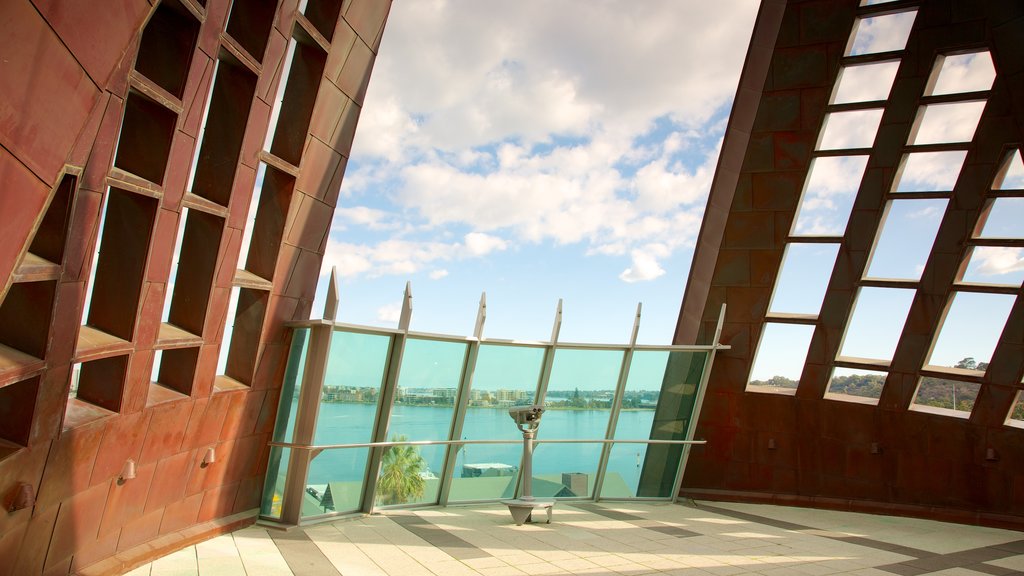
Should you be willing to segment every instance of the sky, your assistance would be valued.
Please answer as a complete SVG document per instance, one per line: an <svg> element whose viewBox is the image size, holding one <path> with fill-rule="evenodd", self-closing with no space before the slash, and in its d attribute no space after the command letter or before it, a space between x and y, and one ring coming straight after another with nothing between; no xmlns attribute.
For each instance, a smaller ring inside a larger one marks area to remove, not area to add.
<svg viewBox="0 0 1024 576"><path fill-rule="evenodd" d="M481 294L487 297L486 337L548 341L559 299L564 299L560 342L628 342L638 303L643 302L640 343L670 344L721 142L758 5L754 0L720 2L551 0L395 0L371 78L332 227L313 316L320 315L328 270L336 266L340 285L339 322L396 326L405 285L411 281L413 300L412 331L471 335Z"/></svg>

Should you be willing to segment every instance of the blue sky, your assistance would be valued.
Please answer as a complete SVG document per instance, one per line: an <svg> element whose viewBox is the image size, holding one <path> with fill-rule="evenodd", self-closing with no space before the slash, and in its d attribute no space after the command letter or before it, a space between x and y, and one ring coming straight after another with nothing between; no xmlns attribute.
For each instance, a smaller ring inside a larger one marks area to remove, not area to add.
<svg viewBox="0 0 1024 576"><path fill-rule="evenodd" d="M405 282L413 283L413 330L453 334L471 334L481 293L487 293L486 337L548 340L558 299L564 299L561 341L628 342L638 301L643 303L640 342L665 345L671 340L707 195L758 2L739 0L727 4L667 0L594 2L581 0L506 2L473 0L399 0L394 3L367 94L333 225L321 279L336 265L341 286L339 321L396 326ZM323 280L313 315L322 311Z"/></svg>

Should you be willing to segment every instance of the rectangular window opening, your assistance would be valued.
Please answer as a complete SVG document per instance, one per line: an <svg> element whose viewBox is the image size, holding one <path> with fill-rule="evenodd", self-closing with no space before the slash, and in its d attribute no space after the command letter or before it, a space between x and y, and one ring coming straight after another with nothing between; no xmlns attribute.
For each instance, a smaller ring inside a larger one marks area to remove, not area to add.
<svg viewBox="0 0 1024 576"><path fill-rule="evenodd" d="M180 99L183 93L199 31L200 24L190 12L177 0L163 0L156 9L151 19L144 28L135 65L135 69L172 95Z"/></svg>
<svg viewBox="0 0 1024 576"><path fill-rule="evenodd" d="M833 112L826 115L816 150L864 149L870 148L873 144L883 112L882 108L873 109Z"/></svg>
<svg viewBox="0 0 1024 576"><path fill-rule="evenodd" d="M769 312L817 315L820 310L838 253L839 244L827 243L788 243L786 249L769 306Z"/></svg>
<svg viewBox="0 0 1024 576"><path fill-rule="evenodd" d="M175 112L152 100L134 91L130 91L125 104L125 110L118 141L114 166L157 185L162 185L177 119Z"/></svg>
<svg viewBox="0 0 1024 576"><path fill-rule="evenodd" d="M6 296L0 304L0 350L11 348L38 359L42 359L46 357L57 287L57 281L12 283Z"/></svg>
<svg viewBox="0 0 1024 576"><path fill-rule="evenodd" d="M916 15L916 11L907 11L856 19L846 53L851 56L903 50L909 37Z"/></svg>
<svg viewBox="0 0 1024 576"><path fill-rule="evenodd" d="M1013 150L1007 156L993 185L993 189L1000 190L1024 190L1024 164L1020 150Z"/></svg>
<svg viewBox="0 0 1024 576"><path fill-rule="evenodd" d="M996 75L990 52L986 51L946 55L939 55L933 73L934 78L929 82L929 86L925 91L925 95L941 95L985 91L990 90Z"/></svg>
<svg viewBox="0 0 1024 576"><path fill-rule="evenodd" d="M245 288L238 288L237 303L234 310L228 310L230 316L233 311L232 327L229 342L226 335L221 345L223 350L226 342L228 347L223 373L231 379L248 386L252 385L261 334L269 300L270 292Z"/></svg>
<svg viewBox="0 0 1024 576"><path fill-rule="evenodd" d="M960 173L967 151L916 152L904 155L901 165L894 180L894 192L948 192L953 190Z"/></svg>
<svg viewBox="0 0 1024 576"><path fill-rule="evenodd" d="M173 279L173 289L169 283L170 305L166 321L196 336L202 337L215 273L224 223L222 218L196 210L189 210L183 217L185 221L180 247L179 256Z"/></svg>
<svg viewBox="0 0 1024 576"><path fill-rule="evenodd" d="M972 141L986 103L985 101L970 101L927 105L920 107L910 138L910 144L917 145L955 143L966 143Z"/></svg>
<svg viewBox="0 0 1024 576"><path fill-rule="evenodd" d="M844 235L849 217L866 167L868 156L816 157L812 162L804 188L792 232L793 236L830 236L839 237Z"/></svg>
<svg viewBox="0 0 1024 576"><path fill-rule="evenodd" d="M224 206L229 202L241 152L241 148L255 90L257 78L250 70L238 62L227 52L222 50L216 66L215 76L201 136L201 142L196 159L190 192Z"/></svg>
<svg viewBox="0 0 1024 576"><path fill-rule="evenodd" d="M899 59L894 61L880 62L858 65L846 66L841 69L832 100L832 104L841 104L862 102L881 101L887 100L900 64Z"/></svg>
<svg viewBox="0 0 1024 576"><path fill-rule="evenodd" d="M123 340L131 341L133 337L158 201L156 199L110 187L107 196L96 257L86 313L86 324Z"/></svg>
<svg viewBox="0 0 1024 576"><path fill-rule="evenodd" d="M916 291L912 289L896 288L862 287L857 295L840 349L840 358L863 359L882 364L890 362L894 354Z"/></svg>
<svg viewBox="0 0 1024 576"><path fill-rule="evenodd" d="M262 61L269 37L277 5L277 0L234 0L231 7L226 30L228 34L258 62Z"/></svg>
<svg viewBox="0 0 1024 576"><path fill-rule="evenodd" d="M266 165L261 165L262 179L257 178L257 183L263 182L258 191L258 197L253 200L250 210L255 210L252 223L248 227L249 242L246 247L244 240L241 254L246 254L245 269L268 281L272 281L282 241L290 203L296 182L293 176Z"/></svg>
<svg viewBox="0 0 1024 576"><path fill-rule="evenodd" d="M71 394L77 399L115 413L120 411L129 358L128 354L83 362L78 366L77 375L77 382L73 382Z"/></svg>
<svg viewBox="0 0 1024 576"><path fill-rule="evenodd" d="M303 149L320 83L326 63L327 55L320 46L310 39L303 38L302 28L297 26L295 30L295 37L289 48L293 52L287 76L282 78L284 91L270 146L271 153L294 166L299 166Z"/></svg>
<svg viewBox="0 0 1024 576"><path fill-rule="evenodd" d="M830 378L825 398L835 400L873 405L877 405L879 399L887 377L888 373L883 371L841 367L835 367Z"/></svg>
<svg viewBox="0 0 1024 576"><path fill-rule="evenodd" d="M200 349L199 347L159 350L154 352L153 368L151 377L151 381L160 386L184 396L191 396ZM151 402L154 394L151 391Z"/></svg>
<svg viewBox="0 0 1024 576"><path fill-rule="evenodd" d="M815 327L811 325L766 322L763 327L746 388L747 392L760 392L792 395L796 392L804 366Z"/></svg>
<svg viewBox="0 0 1024 576"><path fill-rule="evenodd" d="M35 377L13 383L0 388L0 461L29 444L41 376Z"/></svg>
<svg viewBox="0 0 1024 576"><path fill-rule="evenodd" d="M960 370L979 375L985 372L1016 299L1014 295L966 292L955 292L945 314L926 364L930 369L956 372Z"/></svg>
<svg viewBox="0 0 1024 576"><path fill-rule="evenodd" d="M309 21L320 33L328 42L332 41L334 31L342 5L342 0L304 0L302 10L303 13Z"/></svg>
<svg viewBox="0 0 1024 576"><path fill-rule="evenodd" d="M897 199L887 203L878 236L872 250L866 274L867 278L886 279L919 280L930 255L932 247L948 203L947 199Z"/></svg>
<svg viewBox="0 0 1024 576"><path fill-rule="evenodd" d="M981 387L980 384L951 379L930 377L921 377L910 410L960 418L969 418Z"/></svg>
<svg viewBox="0 0 1024 576"><path fill-rule="evenodd" d="M1024 391L1018 391L1016 395L1013 403L1005 421L1005 425L1017 428L1024 428Z"/></svg>
<svg viewBox="0 0 1024 576"><path fill-rule="evenodd" d="M1024 280L1024 248L1007 246L975 246L969 250L961 283L1012 287L1021 285Z"/></svg>
<svg viewBox="0 0 1024 576"><path fill-rule="evenodd" d="M56 190L33 238L29 248L29 252L56 265L62 264L71 212L72 202L77 184L77 179L74 175L64 174Z"/></svg>

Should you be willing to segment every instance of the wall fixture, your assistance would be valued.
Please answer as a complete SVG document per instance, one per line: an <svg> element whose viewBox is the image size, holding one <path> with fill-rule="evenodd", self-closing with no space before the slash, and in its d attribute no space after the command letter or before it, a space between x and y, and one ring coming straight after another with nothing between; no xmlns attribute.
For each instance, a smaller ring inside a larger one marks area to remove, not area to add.
<svg viewBox="0 0 1024 576"><path fill-rule="evenodd" d="M118 479L118 484L124 484L128 480L136 478L136 464L134 460L129 458L125 463Z"/></svg>
<svg viewBox="0 0 1024 576"><path fill-rule="evenodd" d="M8 512L13 512L27 508L33 507L35 502L33 486L27 483L21 482L12 493L8 507Z"/></svg>
<svg viewBox="0 0 1024 576"><path fill-rule="evenodd" d="M870 453L873 454L881 454L882 450L878 442L872 442L870 445Z"/></svg>
<svg viewBox="0 0 1024 576"><path fill-rule="evenodd" d="M206 451L201 463L201 467L203 468L207 467L212 464L215 463L216 459L215 449L213 447L209 447Z"/></svg>
<svg viewBox="0 0 1024 576"><path fill-rule="evenodd" d="M985 459L988 461L998 461L999 459L998 453L996 452L994 448L987 448L986 450Z"/></svg>
<svg viewBox="0 0 1024 576"><path fill-rule="evenodd" d="M773 437L768 440L767 448L770 450L775 450L777 447L776 441Z"/></svg>

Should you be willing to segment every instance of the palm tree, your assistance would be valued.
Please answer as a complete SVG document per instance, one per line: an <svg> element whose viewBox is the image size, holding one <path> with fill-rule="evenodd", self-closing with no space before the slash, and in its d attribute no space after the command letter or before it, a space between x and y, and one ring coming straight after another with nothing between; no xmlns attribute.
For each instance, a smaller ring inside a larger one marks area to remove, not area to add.
<svg viewBox="0 0 1024 576"><path fill-rule="evenodd" d="M401 504L421 498L425 490L425 480L421 474L426 469L426 464L419 451L417 446L394 446L387 448L382 460L382 465L377 487L377 498L381 505ZM408 440L405 435L392 437L392 442L403 442Z"/></svg>

